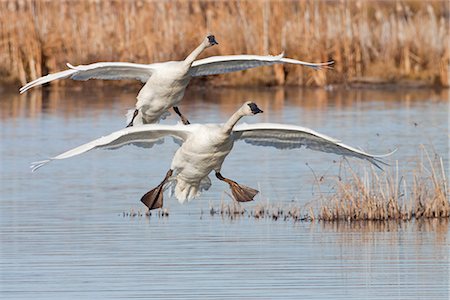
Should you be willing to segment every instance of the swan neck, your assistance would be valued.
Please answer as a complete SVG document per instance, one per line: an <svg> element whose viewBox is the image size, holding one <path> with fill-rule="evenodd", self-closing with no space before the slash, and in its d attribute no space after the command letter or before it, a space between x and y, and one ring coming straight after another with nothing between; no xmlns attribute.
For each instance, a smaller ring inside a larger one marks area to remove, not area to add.
<svg viewBox="0 0 450 300"><path fill-rule="evenodd" d="M198 56L206 47L206 45L202 42L201 44L188 55L184 61L189 65L191 65Z"/></svg>
<svg viewBox="0 0 450 300"><path fill-rule="evenodd" d="M231 133L231 132L233 128L237 123L244 115L242 114L240 110L239 110L233 114L230 118L224 125L224 129L227 133Z"/></svg>

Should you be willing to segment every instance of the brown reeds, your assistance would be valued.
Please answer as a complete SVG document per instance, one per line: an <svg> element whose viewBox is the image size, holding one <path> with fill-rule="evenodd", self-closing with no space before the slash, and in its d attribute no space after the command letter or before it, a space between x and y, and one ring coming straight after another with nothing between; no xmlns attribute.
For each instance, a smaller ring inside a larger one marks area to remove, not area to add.
<svg viewBox="0 0 450 300"><path fill-rule="evenodd" d="M412 185L405 176L400 176L398 165L380 174L375 170L365 171L362 176L348 168L350 176L347 180L337 181L337 192L323 202L319 209L317 219L326 221L345 220L384 220L399 219L408 220L412 218L418 219L423 218L448 218L450 214L450 205L448 197L448 185L442 158L436 155L432 158L424 148L424 161L420 162L417 170L413 171Z"/></svg>
<svg viewBox="0 0 450 300"><path fill-rule="evenodd" d="M182 59L196 46L206 33L213 32L221 45L205 51L204 56L247 53L258 54L278 54L284 50L287 56L307 61L325 61L332 59L336 61L335 70L315 72L293 66L281 66L267 67L260 70L208 77L214 84L229 85L267 84L276 85L309 85L322 86L335 83L369 82L399 82L411 80L429 85L449 86L448 68L449 62L449 9L447 1L250 1L215 1L199 0L155 1L133 0L127 1L109 0L59 1L37 0L0 0L0 75L2 80L21 84L46 74L64 69L66 61L75 64L85 64L97 61L127 61L142 63ZM60 81L54 84L69 84L70 81Z"/></svg>
<svg viewBox="0 0 450 300"><path fill-rule="evenodd" d="M418 168L412 172L412 183L408 183L407 176L400 176L398 165L381 173L373 168L362 172L357 172L347 166L343 172L347 175L338 176L335 180L335 192L331 194L321 195L319 201L314 201L305 206L259 203L249 210L242 208L238 203L222 203L218 209L210 206L210 215L219 215L233 219L244 216L262 219L304 221L372 221L405 220L431 218L450 218L450 207L448 186L443 159L435 154L432 158L424 148L423 153L423 160L418 164Z"/></svg>
<svg viewBox="0 0 450 300"><path fill-rule="evenodd" d="M121 215L125 218L125 217L130 218L134 218L138 217L139 218L146 217L148 218L152 216L160 218L164 218L169 216L169 210L166 208L162 208L152 212L153 211L148 210L145 212L139 209L137 211L131 207L130 211L123 211Z"/></svg>

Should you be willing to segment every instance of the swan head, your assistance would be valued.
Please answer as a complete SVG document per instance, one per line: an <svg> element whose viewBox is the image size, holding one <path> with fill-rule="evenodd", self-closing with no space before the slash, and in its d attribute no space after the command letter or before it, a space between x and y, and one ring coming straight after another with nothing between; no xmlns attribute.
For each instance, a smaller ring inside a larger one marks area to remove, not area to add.
<svg viewBox="0 0 450 300"><path fill-rule="evenodd" d="M231 134L233 128L240 119L245 116L252 116L263 112L255 103L251 101L247 101L236 111L224 125L223 127L224 131L228 134Z"/></svg>
<svg viewBox="0 0 450 300"><path fill-rule="evenodd" d="M215 36L213 35L209 35L205 38L204 42L207 48L218 44L219 43L215 40Z"/></svg>
<svg viewBox="0 0 450 300"><path fill-rule="evenodd" d="M244 104L241 108L242 113L245 115L250 116L255 115L259 113L263 113L263 112L255 103L251 101L248 101L244 103Z"/></svg>

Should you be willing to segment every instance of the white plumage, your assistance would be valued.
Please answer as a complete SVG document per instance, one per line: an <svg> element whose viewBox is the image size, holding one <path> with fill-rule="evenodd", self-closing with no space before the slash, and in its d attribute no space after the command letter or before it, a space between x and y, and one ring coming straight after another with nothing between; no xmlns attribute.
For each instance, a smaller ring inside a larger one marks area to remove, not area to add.
<svg viewBox="0 0 450 300"><path fill-rule="evenodd" d="M133 79L139 80L145 84L140 91L137 97L136 109L127 114L127 123L136 125L154 123L158 122L167 110L174 106L185 124L189 122L182 116L177 107L182 99L186 88L192 77L220 74L239 71L257 67L283 63L301 65L317 69L329 67L334 62L318 63L311 63L287 58L283 58L283 54L276 56L242 55L216 56L194 61L203 50L216 44L214 36L208 36L202 42L185 60L148 64L140 64L121 62L102 62L85 65L74 66L67 64L70 69L47 75L37 79L27 84L20 89L21 94L32 88L58 79L69 78L76 80L103 79L108 80Z"/></svg>
<svg viewBox="0 0 450 300"><path fill-rule="evenodd" d="M228 179L222 177L220 173L221 167L226 157L232 149L234 142L241 140L253 145L270 146L280 149L289 149L305 147L313 150L325 152L367 160L379 168L381 164L386 164L380 159L393 153L382 155L373 155L344 144L337 140L304 127L269 123L235 125L244 116L253 115L262 111L252 102L247 102L224 124L211 124L171 125L151 124L123 129L70 150L47 160L33 163L31 167L34 171L51 161L72 157L97 148L114 149L127 144L139 143L139 145L153 146L167 136L171 136L182 144L175 154L167 178L160 185L161 192L166 181L171 183L175 188L175 196L181 202L191 199L199 195L202 190L207 190L212 183L208 176L211 171L215 171L218 178L231 184ZM247 200L236 200L240 201L251 201L258 191L254 190L254 194ZM236 196L232 187L234 197L239 199L239 192ZM161 199L162 207L162 195L157 194Z"/></svg>

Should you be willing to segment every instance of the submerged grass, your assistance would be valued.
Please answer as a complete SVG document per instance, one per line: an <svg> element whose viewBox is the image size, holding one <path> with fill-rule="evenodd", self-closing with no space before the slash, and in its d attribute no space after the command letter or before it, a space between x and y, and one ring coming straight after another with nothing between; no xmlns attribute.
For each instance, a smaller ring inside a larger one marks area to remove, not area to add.
<svg viewBox="0 0 450 300"><path fill-rule="evenodd" d="M75 64L85 64L97 61L127 61L142 63L182 59L197 45L207 32L215 33L220 45L210 49L203 56L249 53L256 54L278 54L284 50L288 57L309 61L325 61L332 59L336 61L335 70L315 72L293 66L282 66L266 67L257 71L250 71L203 78L217 85L246 85L253 84L322 86L335 83L364 82L374 83L410 80L419 81L429 85L449 86L449 26L448 1L250 1L219 1L197 0L152 1L138 0L123 1L113 0L58 1L38 0L0 0L0 79L23 84L42 75L64 69L66 61ZM54 84L71 84L62 79Z"/></svg>
<svg viewBox="0 0 450 300"><path fill-rule="evenodd" d="M321 194L319 199L305 206L274 204L258 204L249 210L245 209L236 202L228 203L222 203L219 208L210 207L210 215L219 215L233 219L244 216L251 217L258 219L264 218L300 221L371 221L404 220L432 218L450 218L450 207L448 186L443 159L435 154L432 158L424 148L422 159L412 174L412 181L408 181L406 176L401 176L398 165L381 173L373 168L369 170L365 169L362 173L354 171L350 166L344 166L343 175L335 178L335 192L331 194ZM322 185L321 181L317 180L318 186Z"/></svg>

